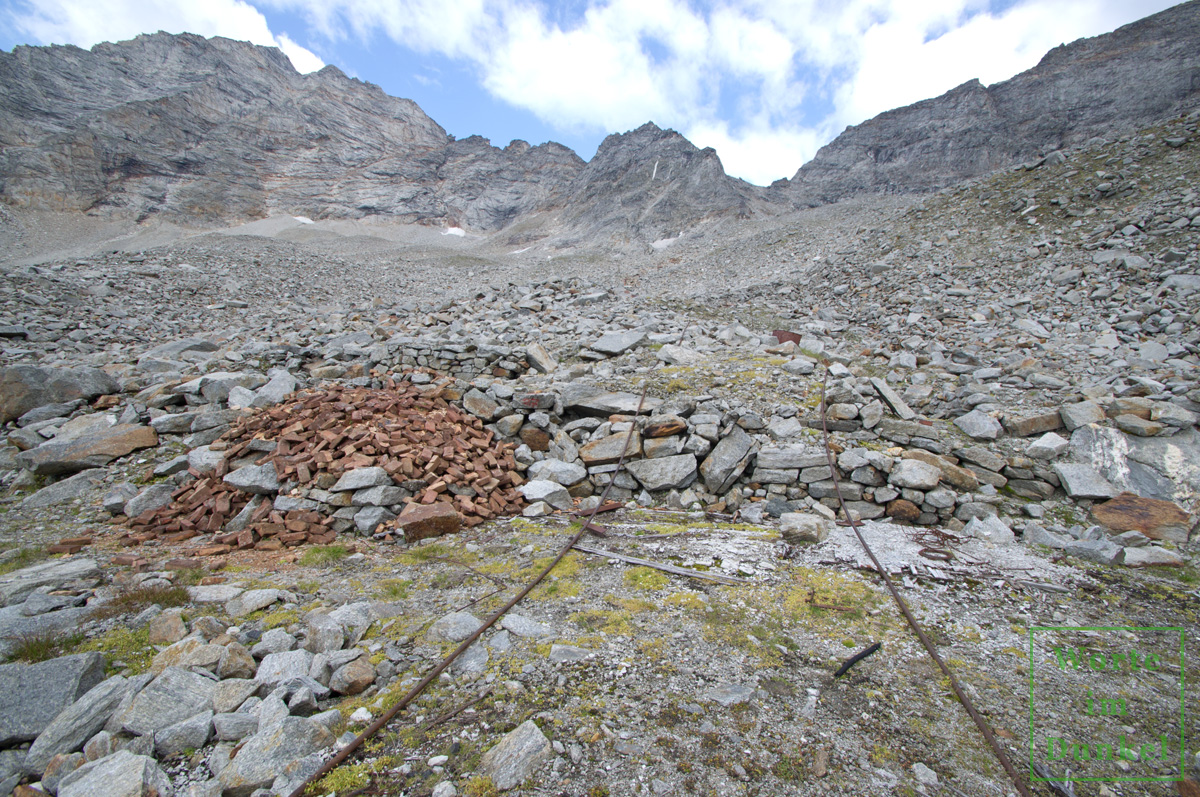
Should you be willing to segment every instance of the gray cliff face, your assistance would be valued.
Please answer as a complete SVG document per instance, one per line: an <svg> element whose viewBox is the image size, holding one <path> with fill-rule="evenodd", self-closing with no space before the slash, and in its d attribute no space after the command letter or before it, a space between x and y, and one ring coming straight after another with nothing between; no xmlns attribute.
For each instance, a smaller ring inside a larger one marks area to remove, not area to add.
<svg viewBox="0 0 1200 797"><path fill-rule="evenodd" d="M552 144L532 148L520 141L501 151L478 137L456 142L412 101L387 96L376 86L348 78L333 66L302 77L278 50L225 39L161 33L86 51L73 47L20 47L0 55L0 80L7 87L0 100L0 196L16 204L60 210L114 210L199 220L233 220L287 213L323 218L360 218L377 215L413 222L441 221L484 230L496 229L542 202L576 176L584 163L567 148Z"/></svg>
<svg viewBox="0 0 1200 797"><path fill-rule="evenodd" d="M1032 69L986 88L974 79L939 97L889 111L845 131L798 171L788 186L775 185L799 204L813 206L837 201L857 194L922 192L936 189L1056 150L1151 122L1200 103L1200 2L1194 0L1106 34L1054 48Z"/></svg>
<svg viewBox="0 0 1200 797"><path fill-rule="evenodd" d="M553 205L562 209L562 221L579 235L630 236L651 241L678 235L683 227L714 216L748 217L761 201L762 189L726 175L717 153L712 148L700 149L673 130L664 130L649 122L636 130L606 137L594 157Z"/></svg>

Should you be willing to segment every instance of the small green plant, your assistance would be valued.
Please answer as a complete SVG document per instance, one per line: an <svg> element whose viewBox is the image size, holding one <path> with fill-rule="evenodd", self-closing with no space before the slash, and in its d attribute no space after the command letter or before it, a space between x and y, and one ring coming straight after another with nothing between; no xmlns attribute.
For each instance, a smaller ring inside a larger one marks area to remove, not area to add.
<svg viewBox="0 0 1200 797"><path fill-rule="evenodd" d="M176 571L176 583L183 586L197 586L208 573L203 567L200 568L188 568Z"/></svg>
<svg viewBox="0 0 1200 797"><path fill-rule="evenodd" d="M634 588L648 590L662 590L670 583L666 575L657 570L647 567L639 566L630 569L625 575L625 583Z"/></svg>
<svg viewBox="0 0 1200 797"><path fill-rule="evenodd" d="M333 544L335 545L310 547L304 552L299 561L299 565L307 567L319 567L333 565L345 558L349 555L349 550L345 545Z"/></svg>
<svg viewBox="0 0 1200 797"><path fill-rule="evenodd" d="M113 666L118 662L125 667L125 674L138 674L148 669L156 650L148 643L149 625L135 630L120 625L102 636L88 640L74 650L77 652L97 651L105 654L109 661L111 669L117 669Z"/></svg>
<svg viewBox="0 0 1200 797"><path fill-rule="evenodd" d="M412 585L412 581L400 579L387 579L378 583L376 593L382 600L396 601L403 600L408 597L408 588Z"/></svg>
<svg viewBox="0 0 1200 797"><path fill-rule="evenodd" d="M32 663L53 659L72 651L84 641L84 635L78 632L67 634L56 632L41 632L21 635L17 637L10 656L11 659Z"/></svg>
<svg viewBox="0 0 1200 797"><path fill-rule="evenodd" d="M482 776L475 776L470 779L463 785L462 794L466 797L499 797L500 792L490 777Z"/></svg>

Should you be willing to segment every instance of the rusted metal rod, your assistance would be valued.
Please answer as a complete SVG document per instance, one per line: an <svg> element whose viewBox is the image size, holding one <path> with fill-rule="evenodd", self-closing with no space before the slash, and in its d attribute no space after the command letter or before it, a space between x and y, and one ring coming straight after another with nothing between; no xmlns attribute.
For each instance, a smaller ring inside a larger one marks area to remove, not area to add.
<svg viewBox="0 0 1200 797"><path fill-rule="evenodd" d="M562 548L554 559L526 586L506 604L494 613L394 705L370 725L352 741L292 792L288 797L303 797L309 786L326 775L341 764L366 741L387 725L397 714L410 704L444 671L507 612L528 595L562 560L572 548L587 533L589 524L596 514L595 509L579 530ZM637 427L635 422L629 430L615 473L620 472L634 432ZM635 415L641 413L648 388L648 383L643 389ZM601 496L599 506L603 506L612 485L611 481Z"/></svg>
<svg viewBox="0 0 1200 797"><path fill-rule="evenodd" d="M826 421L826 385L829 367L825 365L822 379L820 411L824 446L839 504L849 524L903 615L933 660L948 679L953 692L983 735L998 760L1022 797L1032 797L1027 784L1017 771L987 724L961 687L956 677L937 652L935 647L896 588L887 572L880 563L860 531L858 522L854 519L843 498L838 480L836 464L829 443L829 434Z"/></svg>

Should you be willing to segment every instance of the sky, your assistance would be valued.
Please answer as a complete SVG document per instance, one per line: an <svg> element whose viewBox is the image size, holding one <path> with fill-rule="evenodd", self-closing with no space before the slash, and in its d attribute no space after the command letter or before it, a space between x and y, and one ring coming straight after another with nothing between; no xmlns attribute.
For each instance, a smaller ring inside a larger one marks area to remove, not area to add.
<svg viewBox="0 0 1200 797"><path fill-rule="evenodd" d="M0 0L0 50L20 45L71 44L83 47L160 31L227 37L280 48L302 74L331 64L392 94L414 100L452 136L482 135L498 147L518 138L537 144L553 139L590 160L606 134L629 131L649 121L678 131L698 146L715 148L729 174L759 185L790 176L842 130L887 110L938 95L974 78L990 86L1035 65L1049 48L1103 33L1176 4L1171 0L551 0Z"/></svg>

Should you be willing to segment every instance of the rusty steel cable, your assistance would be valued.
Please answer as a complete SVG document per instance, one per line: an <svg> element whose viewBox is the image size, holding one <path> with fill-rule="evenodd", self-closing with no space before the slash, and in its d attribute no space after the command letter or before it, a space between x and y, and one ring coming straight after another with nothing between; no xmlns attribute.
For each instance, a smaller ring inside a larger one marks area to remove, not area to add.
<svg viewBox="0 0 1200 797"><path fill-rule="evenodd" d="M978 712L953 673L937 652L935 647L921 626L859 530L859 523L855 521L843 498L837 475L837 470L830 444L826 418L826 385L829 373L828 365L825 363L821 386L820 412L824 447L838 501L847 521L906 620L928 653L949 681L952 690L988 743L996 757L1022 797L1032 797L1027 784L1017 771L986 722Z"/></svg>
<svg viewBox="0 0 1200 797"><path fill-rule="evenodd" d="M523 599L556 567L572 548L589 530L592 520L604 503L613 484L611 480L600 497L600 501L576 534L565 544L554 559L526 586L506 604L494 613L474 632L464 640L418 683L414 686L396 703L292 792L288 797L303 797L310 786L338 767L368 739L382 729L401 711L410 704L443 672L506 613ZM641 413L648 388L648 383L643 388L635 416L613 475L621 471L633 435L637 427L636 418Z"/></svg>

